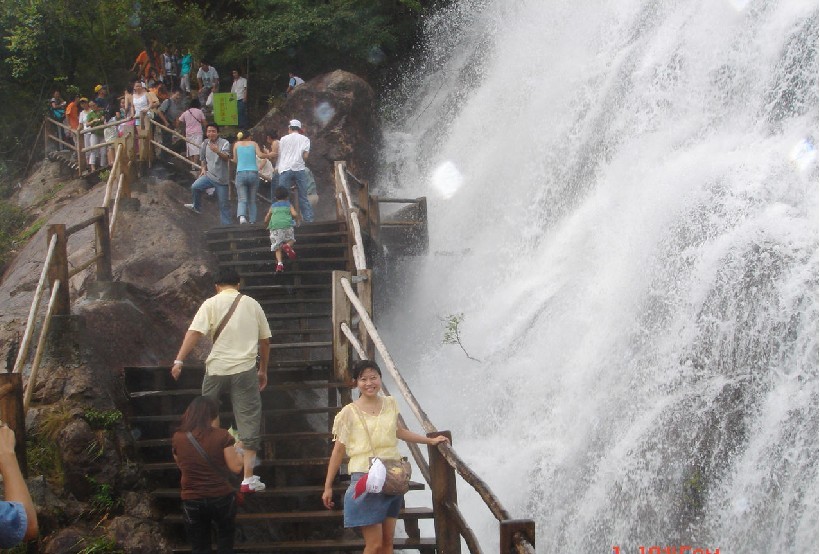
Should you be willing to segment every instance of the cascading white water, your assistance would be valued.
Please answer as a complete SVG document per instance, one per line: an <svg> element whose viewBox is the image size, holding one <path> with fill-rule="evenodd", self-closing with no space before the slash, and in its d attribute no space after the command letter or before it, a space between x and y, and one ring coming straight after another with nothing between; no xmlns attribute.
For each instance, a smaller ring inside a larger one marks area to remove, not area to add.
<svg viewBox="0 0 820 554"><path fill-rule="evenodd" d="M690 545L729 553L818 551L818 5L812 0L625 0L621 2L554 0L464 0L429 18L424 56L402 85L403 100L388 104L380 193L429 197L430 254L393 268L391 309L378 323L395 358L436 425L453 430L456 449L486 480L514 515L536 519L540 552L638 552L638 546ZM489 552L497 538L497 525L475 495L460 488L461 502ZM468 359L457 345L442 344L445 317L462 312L461 344L478 362Z"/></svg>

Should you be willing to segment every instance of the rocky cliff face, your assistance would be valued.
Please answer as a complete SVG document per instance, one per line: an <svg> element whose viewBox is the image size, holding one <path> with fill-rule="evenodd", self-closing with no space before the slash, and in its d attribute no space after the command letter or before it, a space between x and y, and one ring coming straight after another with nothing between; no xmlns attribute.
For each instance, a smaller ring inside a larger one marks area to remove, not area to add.
<svg viewBox="0 0 820 554"><path fill-rule="evenodd" d="M375 107L375 93L365 81L350 72L338 70L315 78L296 88L281 108L273 110L254 126L251 133L261 141L265 132L274 131L280 136L287 134L288 122L292 119L299 119L306 134L311 140L311 151L307 164L314 174L320 198L317 214L318 220L335 217L333 166L334 161L346 161L351 172L361 179L370 179L374 173L378 129Z"/></svg>

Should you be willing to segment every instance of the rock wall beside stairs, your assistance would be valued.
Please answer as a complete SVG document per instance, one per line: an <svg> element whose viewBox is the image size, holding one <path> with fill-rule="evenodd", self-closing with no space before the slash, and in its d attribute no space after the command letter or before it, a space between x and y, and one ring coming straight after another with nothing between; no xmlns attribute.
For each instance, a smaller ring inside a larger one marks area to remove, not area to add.
<svg viewBox="0 0 820 554"><path fill-rule="evenodd" d="M306 135L311 139L311 151L307 164L314 174L320 199L316 215L317 221L335 218L333 167L334 161L346 161L351 172L362 180L370 179L374 175L378 135L375 92L363 79L349 72L337 70L317 77L296 88L283 106L268 113L252 130L252 135L261 141L266 131L275 131L280 137L288 132L288 122L292 119L300 120Z"/></svg>

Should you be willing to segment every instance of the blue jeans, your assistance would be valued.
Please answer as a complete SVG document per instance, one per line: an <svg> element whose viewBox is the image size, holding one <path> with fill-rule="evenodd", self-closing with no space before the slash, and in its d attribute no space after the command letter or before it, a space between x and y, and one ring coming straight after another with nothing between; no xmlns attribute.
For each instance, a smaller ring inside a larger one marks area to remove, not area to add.
<svg viewBox="0 0 820 554"><path fill-rule="evenodd" d="M201 210L201 197L204 190L214 187L216 192L220 214L220 221L222 225L230 225L232 221L228 196L228 186L216 182L210 179L206 174L196 179L191 187L194 209Z"/></svg>
<svg viewBox="0 0 820 554"><path fill-rule="evenodd" d="M278 186L279 180L279 175L277 171L274 171L270 183L270 201L271 203L275 202L275 198L274 194L275 190Z"/></svg>
<svg viewBox="0 0 820 554"><path fill-rule="evenodd" d="M257 217L257 208L256 197L259 185L258 171L237 171L235 181L237 193L237 217L241 216L245 216L250 223L256 223Z"/></svg>
<svg viewBox="0 0 820 554"><path fill-rule="evenodd" d="M312 222L314 219L313 209L309 202L307 195L307 185L308 183L307 176L304 170L298 171L288 170L279 174L279 181L278 185L290 190L291 182L295 180L297 185L299 204L300 211L304 222Z"/></svg>
<svg viewBox="0 0 820 554"><path fill-rule="evenodd" d="M212 523L216 528L216 544L218 554L233 554L235 526L235 518L237 510L235 494L231 493L227 496L183 501L183 519L193 554L211 554L211 529Z"/></svg>

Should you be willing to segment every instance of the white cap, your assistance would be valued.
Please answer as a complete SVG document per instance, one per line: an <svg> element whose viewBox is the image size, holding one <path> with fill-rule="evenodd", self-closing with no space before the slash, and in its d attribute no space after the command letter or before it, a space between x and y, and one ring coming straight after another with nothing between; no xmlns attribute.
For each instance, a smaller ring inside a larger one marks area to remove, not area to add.
<svg viewBox="0 0 820 554"><path fill-rule="evenodd" d="M368 473L366 483L366 492L371 493L379 493L382 491L386 477L386 468L379 458L375 458L373 461Z"/></svg>
<svg viewBox="0 0 820 554"><path fill-rule="evenodd" d="M289 121L289 127L301 128L301 122L298 120L294 119Z"/></svg>

